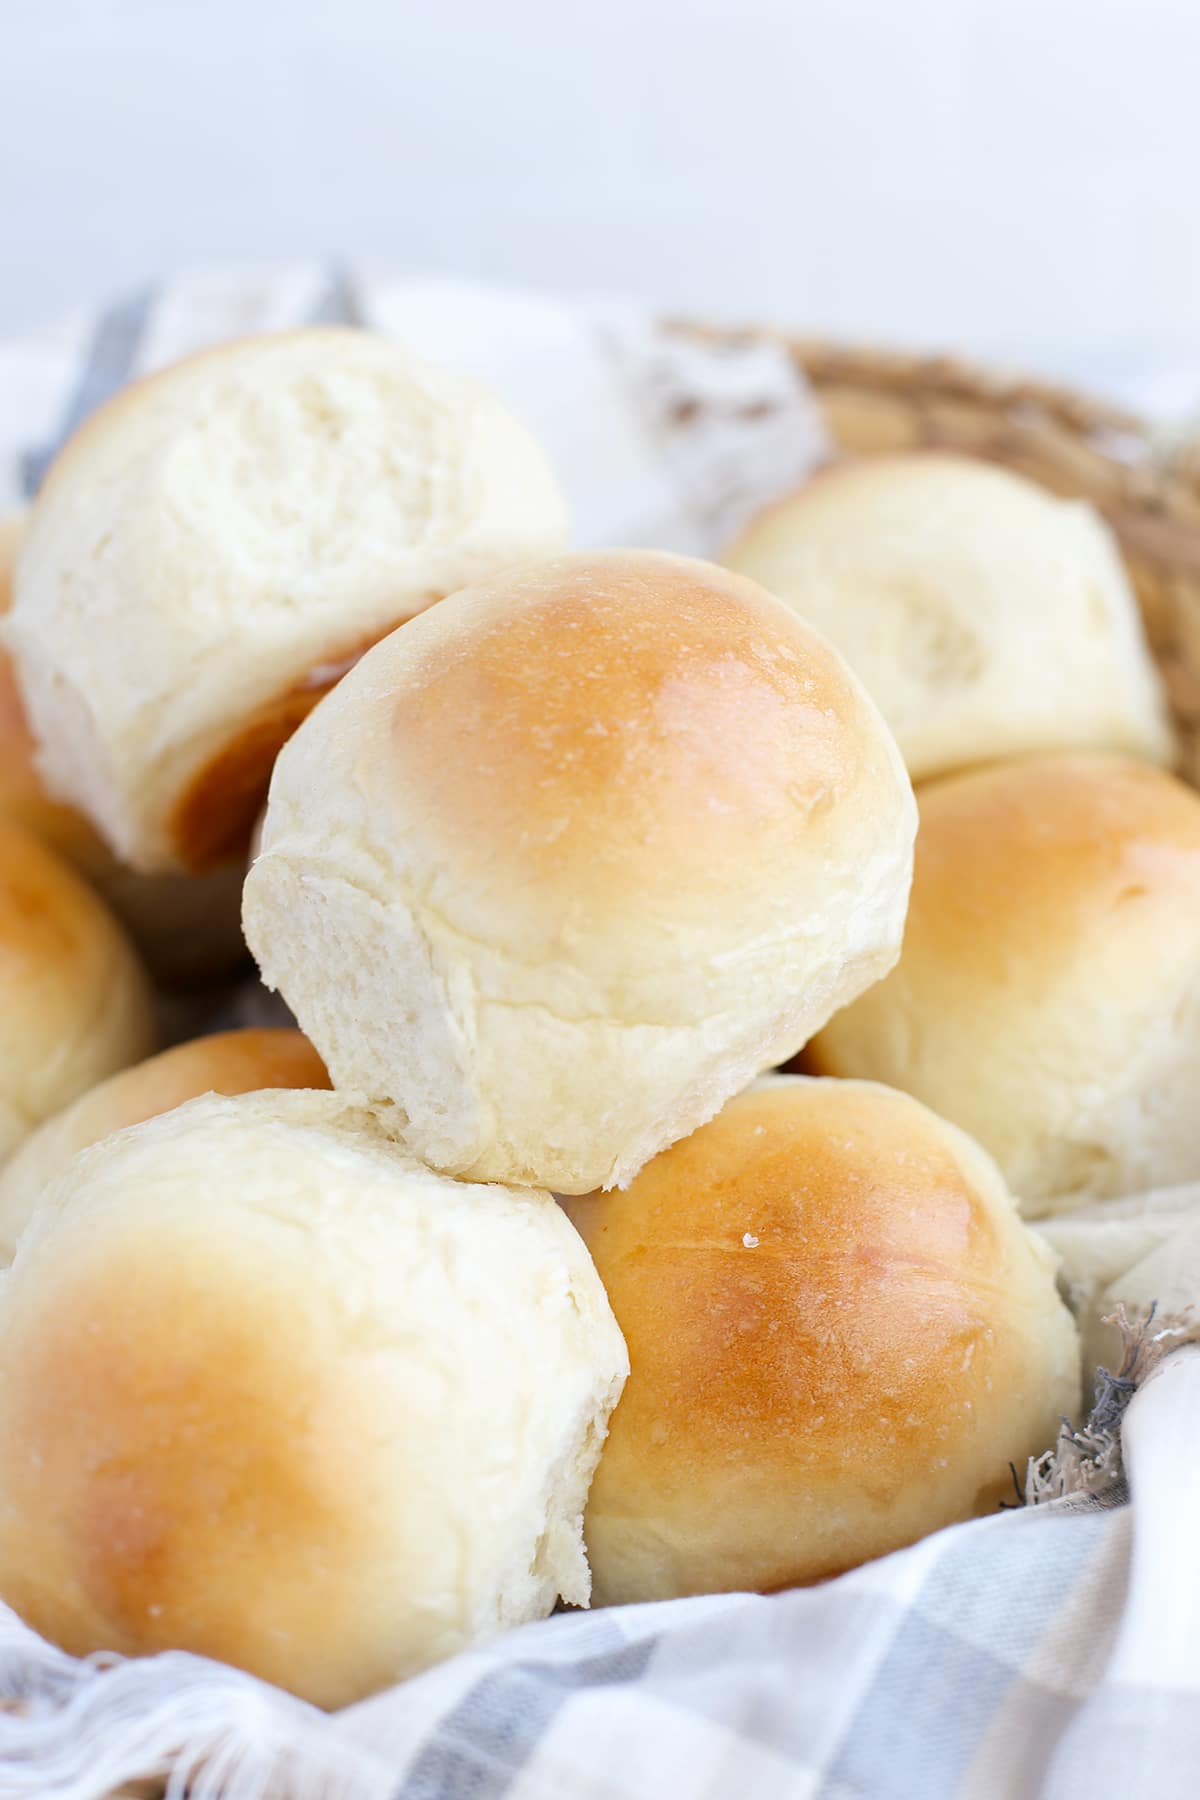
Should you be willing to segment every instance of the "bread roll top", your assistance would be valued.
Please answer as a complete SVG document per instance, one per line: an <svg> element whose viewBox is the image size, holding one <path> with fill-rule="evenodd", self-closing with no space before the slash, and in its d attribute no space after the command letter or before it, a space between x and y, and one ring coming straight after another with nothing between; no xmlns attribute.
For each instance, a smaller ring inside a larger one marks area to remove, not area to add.
<svg viewBox="0 0 1200 1800"><path fill-rule="evenodd" d="M890 977L832 1020L805 1055L817 1071L885 1080L907 1089L970 1131L996 1156L1014 1190L1032 1212L1068 1206L1085 1197L1130 1192L1200 1177L1194 1094L1200 1074L1200 798L1158 769L1116 757L1081 753L1063 757L1023 759L923 787L914 881L902 957Z"/></svg>
<svg viewBox="0 0 1200 1800"><path fill-rule="evenodd" d="M591 1250L630 1349L631 1371L589 1499L586 1532L598 1599L617 1601L738 1588L768 1589L826 1577L993 1505L1011 1486L1009 1467L1053 1443L1059 1415L1078 1403L1078 1350L1074 1328L1055 1291L1053 1256L1023 1225L994 1165L970 1140L908 1097L872 1084L771 1078L730 1102L713 1121L653 1160L625 1192L572 1201L569 1211Z"/></svg>

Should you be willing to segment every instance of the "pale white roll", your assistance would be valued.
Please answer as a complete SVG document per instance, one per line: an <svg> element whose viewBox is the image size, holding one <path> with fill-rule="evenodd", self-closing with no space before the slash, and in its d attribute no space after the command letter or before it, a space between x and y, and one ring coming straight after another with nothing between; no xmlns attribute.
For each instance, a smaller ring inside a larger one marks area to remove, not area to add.
<svg viewBox="0 0 1200 1800"><path fill-rule="evenodd" d="M837 463L754 520L724 559L729 565L759 581L830 638L861 677L894 732L914 780L1012 754L1077 747L1111 749L1166 763L1175 753L1161 686L1145 642L1135 596L1111 532L1090 504L1058 498L1022 475L960 455L920 452Z"/></svg>
<svg viewBox="0 0 1200 1800"><path fill-rule="evenodd" d="M692 1130L757 1073L791 1055L836 1009L888 971L899 949L911 870L915 807L898 752L876 709L834 650L755 584L698 561L643 551L559 558L467 589L378 645L316 710L278 759L259 853L245 884L243 926L268 984L280 990L340 1087L392 1104L396 1126L421 1158L450 1174L541 1185L566 1194L626 1182L655 1151Z"/></svg>
<svg viewBox="0 0 1200 1800"><path fill-rule="evenodd" d="M567 532L564 502L540 448L496 397L473 381L425 364L381 336L328 327L240 341L194 356L126 389L91 417L58 457L34 506L18 567L8 637L49 787L87 812L124 860L142 869L205 869L245 849L277 749L319 697L368 645L448 592L503 565L561 549Z"/></svg>
<svg viewBox="0 0 1200 1800"><path fill-rule="evenodd" d="M323 1706L342 1706L508 1627L548 1613L558 1597L586 1605L590 1582L580 1529L585 1496L628 1365L623 1341L584 1245L549 1195L446 1181L398 1151L369 1115L334 1095L294 1091L200 1098L85 1149L42 1198L0 1291L0 1595L44 1635L76 1654L186 1649L237 1665Z"/></svg>

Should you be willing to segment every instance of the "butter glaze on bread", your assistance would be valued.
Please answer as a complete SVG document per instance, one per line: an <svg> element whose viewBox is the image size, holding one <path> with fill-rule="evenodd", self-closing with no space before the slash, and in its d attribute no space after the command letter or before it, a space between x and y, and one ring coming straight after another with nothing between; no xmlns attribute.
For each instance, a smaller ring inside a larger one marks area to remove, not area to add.
<svg viewBox="0 0 1200 1800"><path fill-rule="evenodd" d="M597 1602L618 1603L745 1588L763 1591L823 1579L995 1505L1012 1488L1010 1470L1055 1441L1060 1415L1079 1404L1076 1330L1055 1291L1053 1256L1021 1222L995 1166L969 1139L908 1097L870 1084L775 1077L734 1099L714 1120L649 1163L626 1192L570 1201L569 1210L592 1253L628 1345L632 1368L589 1497L585 1528Z"/></svg>

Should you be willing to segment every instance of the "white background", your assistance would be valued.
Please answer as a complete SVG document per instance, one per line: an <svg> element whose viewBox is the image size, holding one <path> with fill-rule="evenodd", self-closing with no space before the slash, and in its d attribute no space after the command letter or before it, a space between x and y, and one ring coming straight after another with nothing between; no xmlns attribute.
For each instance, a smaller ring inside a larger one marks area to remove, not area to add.
<svg viewBox="0 0 1200 1800"><path fill-rule="evenodd" d="M604 290L645 296L675 309L781 322L843 336L956 348L1121 385L1135 373L1173 405L1200 368L1200 5L1188 0L516 0L0 0L0 331L11 332L165 270L199 262L267 262L324 251L399 270L464 273L567 291Z"/></svg>

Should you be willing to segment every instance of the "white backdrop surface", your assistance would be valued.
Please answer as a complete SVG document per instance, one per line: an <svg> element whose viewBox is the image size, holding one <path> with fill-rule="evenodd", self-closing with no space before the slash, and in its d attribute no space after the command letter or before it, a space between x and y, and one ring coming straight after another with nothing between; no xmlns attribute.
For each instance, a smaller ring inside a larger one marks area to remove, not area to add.
<svg viewBox="0 0 1200 1800"><path fill-rule="evenodd" d="M722 316L771 319L841 335L952 347L1096 381L1171 406L1191 397L1200 360L1200 9L1189 0L798 0L441 0L0 0L0 330L8 334L180 266L338 254L394 270L467 275L570 293L613 292Z"/></svg>

